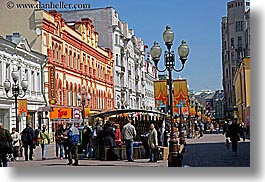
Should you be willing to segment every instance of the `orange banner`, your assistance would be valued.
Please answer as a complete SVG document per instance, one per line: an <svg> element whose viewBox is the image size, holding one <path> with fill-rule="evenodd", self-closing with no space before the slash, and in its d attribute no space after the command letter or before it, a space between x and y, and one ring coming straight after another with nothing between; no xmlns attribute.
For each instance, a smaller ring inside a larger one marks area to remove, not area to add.
<svg viewBox="0 0 265 182"><path fill-rule="evenodd" d="M90 112L90 108L85 108L85 118L89 116Z"/></svg>
<svg viewBox="0 0 265 182"><path fill-rule="evenodd" d="M166 80L161 80L157 81L154 81L154 89L155 103L155 107L166 107L168 104L167 86L167 84Z"/></svg>
<svg viewBox="0 0 265 182"><path fill-rule="evenodd" d="M70 108L53 108L53 110L54 111L50 112L50 118L52 119L56 119L61 118L68 119L72 118L72 109Z"/></svg>
<svg viewBox="0 0 265 182"><path fill-rule="evenodd" d="M174 92L173 107L173 111L174 115L179 114L180 114L179 109L180 108L182 108L182 114L186 116L189 114L188 109L189 103L188 99L188 95L187 80L186 79L183 79L179 80L174 80Z"/></svg>
<svg viewBox="0 0 265 182"><path fill-rule="evenodd" d="M27 99L19 99L18 102L18 116L22 116L20 115L24 116L27 116L28 111L27 108Z"/></svg>

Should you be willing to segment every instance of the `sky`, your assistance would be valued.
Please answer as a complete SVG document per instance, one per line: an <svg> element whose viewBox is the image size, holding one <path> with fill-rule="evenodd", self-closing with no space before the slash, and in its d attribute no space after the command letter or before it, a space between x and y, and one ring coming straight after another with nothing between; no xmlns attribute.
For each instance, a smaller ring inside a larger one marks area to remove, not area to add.
<svg viewBox="0 0 265 182"><path fill-rule="evenodd" d="M86 0L82 1L64 0L63 3L83 3L90 4L90 8L100 8L110 6L114 7L118 13L121 20L129 24L129 28L134 29L136 36L142 38L149 51L152 46L154 41L157 41L161 47L163 52L166 50L162 36L166 26L169 25L175 34L175 38L172 49L176 54L176 67L177 69L181 67L180 61L178 57L177 49L183 39L185 40L190 48L190 53L184 69L183 71L178 73L174 72L172 77L177 80L178 76L187 79L190 91L191 90L197 91L205 89L218 90L222 88L221 39L221 18L227 14L227 4L228 0L172 0L166 0L164 1L158 0ZM164 68L163 53L159 64L160 69ZM52 2L49 0L40 0L41 3L47 3ZM53 3L57 3L62 0L52 0Z"/></svg>

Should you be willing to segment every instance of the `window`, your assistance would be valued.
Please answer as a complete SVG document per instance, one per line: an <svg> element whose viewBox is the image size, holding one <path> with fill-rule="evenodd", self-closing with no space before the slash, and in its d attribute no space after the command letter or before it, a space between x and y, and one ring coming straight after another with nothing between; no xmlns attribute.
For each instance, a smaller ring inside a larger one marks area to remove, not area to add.
<svg viewBox="0 0 265 182"><path fill-rule="evenodd" d="M66 48L65 50L65 65L68 66L69 64L68 50Z"/></svg>
<svg viewBox="0 0 265 182"><path fill-rule="evenodd" d="M6 62L6 79L10 80L10 64L7 64Z"/></svg>
<svg viewBox="0 0 265 182"><path fill-rule="evenodd" d="M236 21L236 31L243 31L243 21Z"/></svg>
<svg viewBox="0 0 265 182"><path fill-rule="evenodd" d="M72 69L73 65L73 60L72 51L70 51L69 56L69 60L70 66Z"/></svg>
<svg viewBox="0 0 265 182"><path fill-rule="evenodd" d="M77 62L78 60L77 65L77 69L80 70L80 55L78 55L78 59Z"/></svg>
<svg viewBox="0 0 265 182"><path fill-rule="evenodd" d="M118 34L115 34L115 45L119 45L119 43Z"/></svg>
<svg viewBox="0 0 265 182"><path fill-rule="evenodd" d="M232 52L231 55L231 60L234 60L234 52Z"/></svg>
<svg viewBox="0 0 265 182"><path fill-rule="evenodd" d="M116 63L117 67L119 65L118 54L116 54L116 59L115 57Z"/></svg>
<svg viewBox="0 0 265 182"><path fill-rule="evenodd" d="M239 36L238 39L238 46L242 46L242 36Z"/></svg>
<svg viewBox="0 0 265 182"><path fill-rule="evenodd" d="M34 79L35 81L34 75L34 71L32 71L31 74L31 91L35 91L36 87L35 89L35 83Z"/></svg>
<svg viewBox="0 0 265 182"><path fill-rule="evenodd" d="M38 71L37 76L37 83L36 81L37 85L35 86L37 86L36 90L37 92L41 92L41 85L40 74Z"/></svg>
<svg viewBox="0 0 265 182"><path fill-rule="evenodd" d="M234 38L231 38L231 46L233 49L234 45Z"/></svg>
<svg viewBox="0 0 265 182"><path fill-rule="evenodd" d="M227 49L227 45L225 44L228 42L224 41L224 49Z"/></svg>
<svg viewBox="0 0 265 182"><path fill-rule="evenodd" d="M235 72L235 67L232 67L232 75L234 78Z"/></svg>

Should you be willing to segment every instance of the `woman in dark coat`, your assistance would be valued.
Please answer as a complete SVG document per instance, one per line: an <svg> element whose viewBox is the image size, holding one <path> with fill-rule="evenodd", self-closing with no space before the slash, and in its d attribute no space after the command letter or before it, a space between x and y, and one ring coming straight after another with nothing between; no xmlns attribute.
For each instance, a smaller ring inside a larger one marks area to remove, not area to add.
<svg viewBox="0 0 265 182"><path fill-rule="evenodd" d="M237 124L236 125L236 120L234 120L230 126L229 125L226 137L230 137L230 140L232 144L232 150L234 153L236 157L237 154L237 149L238 141L240 141L239 130L239 128Z"/></svg>
<svg viewBox="0 0 265 182"><path fill-rule="evenodd" d="M107 122L106 125L106 127L104 131L104 145L108 147L113 148L116 146L115 137L115 131L111 123L109 122Z"/></svg>
<svg viewBox="0 0 265 182"><path fill-rule="evenodd" d="M117 154L115 153L114 148L116 146L115 137L115 129L110 122L107 122L106 125L106 127L104 131L104 143L105 147L109 147L108 151L107 152L107 157L106 155L107 159L105 160L111 160L109 161L117 160L118 158Z"/></svg>

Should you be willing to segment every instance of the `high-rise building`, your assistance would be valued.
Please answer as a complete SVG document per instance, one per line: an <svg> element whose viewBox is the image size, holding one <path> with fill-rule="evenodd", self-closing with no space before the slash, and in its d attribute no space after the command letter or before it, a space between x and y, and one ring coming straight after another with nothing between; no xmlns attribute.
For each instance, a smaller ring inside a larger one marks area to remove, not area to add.
<svg viewBox="0 0 265 182"><path fill-rule="evenodd" d="M244 57L250 56L250 34L249 1L243 0L236 0L227 3L227 16L222 17L221 27L222 31L222 59L223 81L222 79L223 84L225 104L225 109L226 117L233 117L233 115L236 103L235 102L235 88L233 84L233 80L238 66Z"/></svg>

